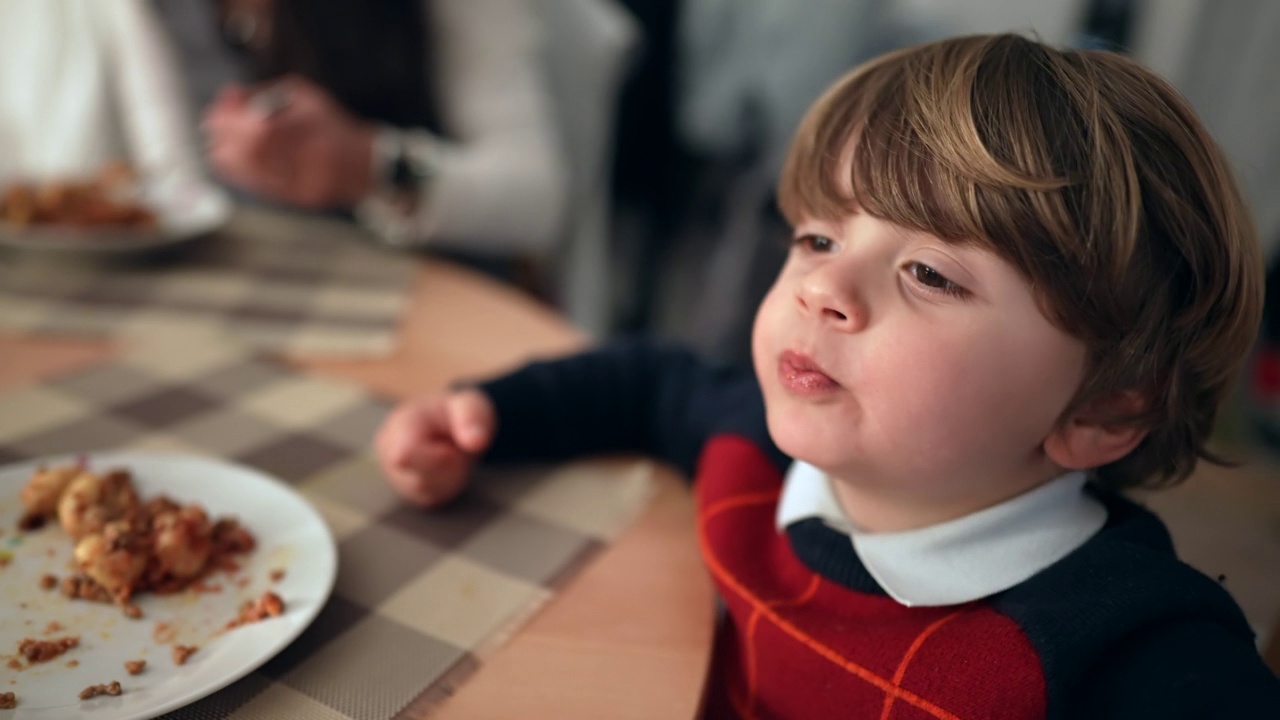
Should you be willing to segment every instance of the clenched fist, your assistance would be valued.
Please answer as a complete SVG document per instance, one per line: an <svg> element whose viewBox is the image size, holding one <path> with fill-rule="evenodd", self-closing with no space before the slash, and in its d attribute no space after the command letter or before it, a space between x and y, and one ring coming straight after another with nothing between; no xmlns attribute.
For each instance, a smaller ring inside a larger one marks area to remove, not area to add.
<svg viewBox="0 0 1280 720"><path fill-rule="evenodd" d="M469 389L445 394L432 395L402 403L386 419L375 437L375 449L381 467L393 489L407 501L423 507L434 507L451 500L465 488L476 459L489 445L496 430L496 412L490 399L482 391Z"/></svg>

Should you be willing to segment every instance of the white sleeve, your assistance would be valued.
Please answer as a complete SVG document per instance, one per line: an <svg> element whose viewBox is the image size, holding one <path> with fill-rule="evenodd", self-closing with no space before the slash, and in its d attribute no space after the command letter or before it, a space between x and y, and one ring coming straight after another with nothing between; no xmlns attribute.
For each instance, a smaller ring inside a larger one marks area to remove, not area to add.
<svg viewBox="0 0 1280 720"><path fill-rule="evenodd" d="M193 138L193 126L179 72L179 63L167 36L146 0L119 0L115 2L92 4L103 14L102 21L109 39L111 78L115 85L115 98L124 136L133 162L142 173L165 182L203 183L204 174Z"/></svg>
<svg viewBox="0 0 1280 720"><path fill-rule="evenodd" d="M556 128L549 89L544 75L540 32L532 5L525 0L440 0L424 3L431 32L426 43L431 56L432 83L446 139L417 128L405 133L406 153L427 168L430 176L412 214L404 216L391 196L377 190L356 207L357 217L377 233L392 241L422 243L447 242L450 248L489 254L538 253L548 251L560 235L568 200L568 169Z"/></svg>

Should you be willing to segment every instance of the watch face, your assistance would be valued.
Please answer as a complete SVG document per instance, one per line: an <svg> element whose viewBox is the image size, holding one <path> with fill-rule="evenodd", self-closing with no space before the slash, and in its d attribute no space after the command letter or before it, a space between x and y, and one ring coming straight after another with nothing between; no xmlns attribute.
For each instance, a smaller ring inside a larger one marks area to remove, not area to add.
<svg viewBox="0 0 1280 720"><path fill-rule="evenodd" d="M418 178L409 160L403 152L397 155L393 163L391 177L392 184L399 189L406 190L415 189L418 184Z"/></svg>

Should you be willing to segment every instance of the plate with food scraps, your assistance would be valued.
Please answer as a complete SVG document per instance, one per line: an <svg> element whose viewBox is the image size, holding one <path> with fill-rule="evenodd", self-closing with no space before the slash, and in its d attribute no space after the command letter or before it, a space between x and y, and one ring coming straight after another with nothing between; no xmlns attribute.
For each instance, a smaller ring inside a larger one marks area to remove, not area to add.
<svg viewBox="0 0 1280 720"><path fill-rule="evenodd" d="M42 458L0 467L0 667L0 702L15 706L0 716L31 720L76 717L110 720L148 719L199 700L255 670L292 642L314 619L331 594L337 571L337 550L329 528L313 506L285 483L258 470L217 459L192 455L121 451Z"/></svg>
<svg viewBox="0 0 1280 720"><path fill-rule="evenodd" d="M160 176L139 177L131 167L121 163L111 163L91 177L39 181L21 178L0 178L0 245L18 249L99 254L150 250L193 240L221 228L230 218L233 203L225 192L200 177Z"/></svg>

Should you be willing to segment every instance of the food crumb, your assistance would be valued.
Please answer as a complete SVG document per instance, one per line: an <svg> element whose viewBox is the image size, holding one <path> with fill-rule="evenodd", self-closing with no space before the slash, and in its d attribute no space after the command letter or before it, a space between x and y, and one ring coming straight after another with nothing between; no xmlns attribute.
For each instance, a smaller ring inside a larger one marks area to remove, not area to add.
<svg viewBox="0 0 1280 720"><path fill-rule="evenodd" d="M135 604L130 603L123 607L123 611L126 616L132 619L137 619L141 618L143 614L141 608Z"/></svg>
<svg viewBox="0 0 1280 720"><path fill-rule="evenodd" d="M157 622L153 631L153 640L159 644L167 644L172 642L176 639L177 633L177 629L169 623L165 622Z"/></svg>
<svg viewBox="0 0 1280 720"><path fill-rule="evenodd" d="M56 576L50 574L46 574L40 578L40 585L41 589L48 590L55 588L58 583Z"/></svg>
<svg viewBox="0 0 1280 720"><path fill-rule="evenodd" d="M50 621L46 627L44 631L45 634L52 634L64 629L62 625L56 621Z"/></svg>
<svg viewBox="0 0 1280 720"><path fill-rule="evenodd" d="M36 640L32 638L26 638L19 642L19 654L27 660L29 664L34 664L48 661L53 659L69 650L78 646L80 641L79 636L70 636L48 641Z"/></svg>
<svg viewBox="0 0 1280 720"><path fill-rule="evenodd" d="M124 662L124 667L130 675L139 675L145 668L146 664L146 660L130 660Z"/></svg>
<svg viewBox="0 0 1280 720"><path fill-rule="evenodd" d="M277 593L267 591L256 601L246 601L242 604L238 616L226 625L225 629L229 630L242 625L262 620L267 618L280 616L284 610L284 603Z"/></svg>
<svg viewBox="0 0 1280 720"><path fill-rule="evenodd" d="M172 657L175 664L180 665L184 665L189 657L198 650L198 646L175 645L172 652Z"/></svg>
<svg viewBox="0 0 1280 720"><path fill-rule="evenodd" d="M278 568L272 570L269 575L270 580L273 582L279 582L285 577L286 573L283 568Z"/></svg>
<svg viewBox="0 0 1280 720"><path fill-rule="evenodd" d="M24 668L20 661L16 658L10 658L7 663L7 668L15 670L20 670Z"/></svg>
<svg viewBox="0 0 1280 720"><path fill-rule="evenodd" d="M16 693L9 691L11 692L6 692L0 693L0 709L14 709L17 704Z"/></svg>
<svg viewBox="0 0 1280 720"><path fill-rule="evenodd" d="M75 575L63 578L60 584L61 594L70 599L81 599L98 602L107 603L113 602L113 598L102 586L86 576Z"/></svg>
<svg viewBox="0 0 1280 720"><path fill-rule="evenodd" d="M112 681L108 684L98 684L87 687L79 693L79 699L85 700L102 695L118 696L123 693L122 687L118 681Z"/></svg>
<svg viewBox="0 0 1280 720"><path fill-rule="evenodd" d="M69 668L75 668L80 664L78 660L74 659L68 661L66 665Z"/></svg>

